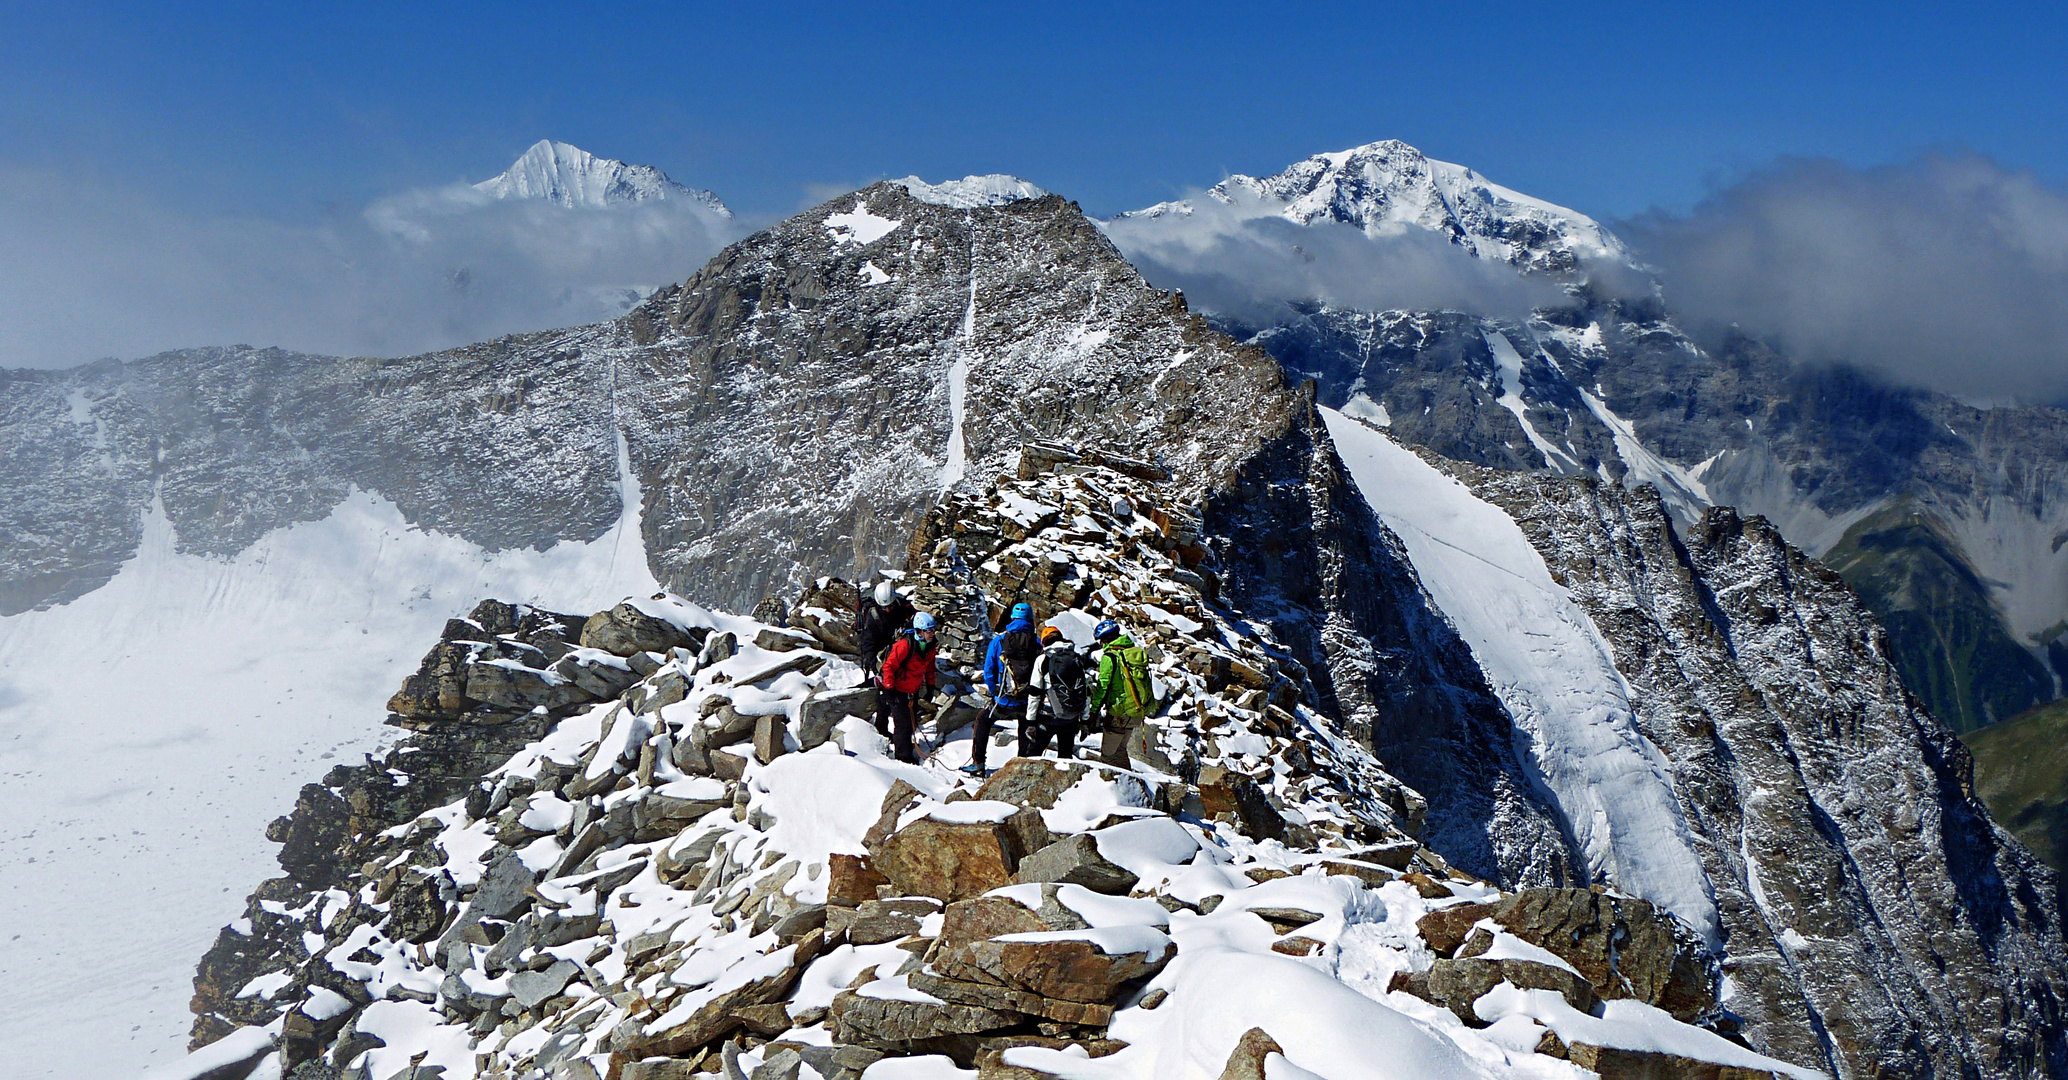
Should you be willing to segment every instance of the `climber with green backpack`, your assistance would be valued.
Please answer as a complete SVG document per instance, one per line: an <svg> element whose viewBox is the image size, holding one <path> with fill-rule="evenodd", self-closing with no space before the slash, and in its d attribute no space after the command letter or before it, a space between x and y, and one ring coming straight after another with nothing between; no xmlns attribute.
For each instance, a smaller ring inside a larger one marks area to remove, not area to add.
<svg viewBox="0 0 2068 1080"><path fill-rule="evenodd" d="M1153 685L1149 675L1147 653L1129 638L1112 619L1106 619L1094 629L1094 639L1101 647L1097 676L1087 717L1102 720L1101 758L1106 764L1121 768L1132 768L1126 746L1134 732L1142 727L1143 719L1154 707Z"/></svg>

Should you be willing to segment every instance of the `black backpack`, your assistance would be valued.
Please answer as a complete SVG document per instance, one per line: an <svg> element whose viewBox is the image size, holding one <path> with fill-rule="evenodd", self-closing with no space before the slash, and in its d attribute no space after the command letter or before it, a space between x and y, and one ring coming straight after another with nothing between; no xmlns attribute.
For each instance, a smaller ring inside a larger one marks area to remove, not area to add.
<svg viewBox="0 0 2068 1080"><path fill-rule="evenodd" d="M1045 654L1044 672L1047 684L1046 699L1050 710L1061 722L1076 723L1082 720L1089 704L1088 667L1085 657L1067 643L1050 649Z"/></svg>
<svg viewBox="0 0 2068 1080"><path fill-rule="evenodd" d="M1000 655L1004 696L1017 699L1023 697L1032 673L1033 664L1041 652L1039 640L1031 630L1010 631L1002 636Z"/></svg>
<svg viewBox="0 0 2068 1080"><path fill-rule="evenodd" d="M878 605L872 595L865 592L858 603L855 625L858 641L864 652L881 651L894 641L900 631L908 627L914 612L910 604L903 596L896 597L890 606Z"/></svg>
<svg viewBox="0 0 2068 1080"><path fill-rule="evenodd" d="M865 593L858 602L855 624L858 640L866 647L871 643L885 640L893 635L885 629L886 614L883 608L877 604L872 596Z"/></svg>

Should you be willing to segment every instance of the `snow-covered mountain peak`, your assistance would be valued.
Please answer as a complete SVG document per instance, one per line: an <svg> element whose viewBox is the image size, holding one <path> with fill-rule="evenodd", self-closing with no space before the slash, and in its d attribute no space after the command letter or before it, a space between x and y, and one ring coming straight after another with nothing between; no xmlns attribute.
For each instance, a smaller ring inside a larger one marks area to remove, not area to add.
<svg viewBox="0 0 2068 1080"><path fill-rule="evenodd" d="M1530 271L1571 272L1583 262L1632 262L1631 255L1620 241L1587 215L1494 184L1468 167L1427 158L1420 150L1397 140L1384 140L1346 150L1313 155L1265 179L1235 174L1206 191L1206 196L1228 205L1245 206L1304 225L1323 223L1347 224L1377 238L1416 229L1438 232L1477 257L1502 261ZM1190 216L1195 208L1187 201L1167 202L1125 216L1134 217Z"/></svg>
<svg viewBox="0 0 2068 1080"><path fill-rule="evenodd" d="M892 181L903 187L916 199L922 202L959 208L1002 205L1012 202L1046 196L1047 191L1025 180L1005 174L969 175L959 180L948 180L938 184L928 184L915 175Z"/></svg>
<svg viewBox="0 0 2068 1080"><path fill-rule="evenodd" d="M532 146L500 175L472 186L495 199L538 199L568 207L601 208L654 200L683 199L702 204L727 220L734 216L715 194L676 183L655 167L602 158L570 144L543 139Z"/></svg>

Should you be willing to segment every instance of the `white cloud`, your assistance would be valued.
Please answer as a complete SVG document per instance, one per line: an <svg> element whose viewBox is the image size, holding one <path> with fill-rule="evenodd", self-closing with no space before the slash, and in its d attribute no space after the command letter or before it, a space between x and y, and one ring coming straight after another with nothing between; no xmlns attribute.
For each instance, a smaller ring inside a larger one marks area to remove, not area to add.
<svg viewBox="0 0 2068 1080"><path fill-rule="evenodd" d="M1279 204L1262 203L1240 191L1231 205L1195 192L1188 196L1193 214L1120 218L1105 224L1106 232L1120 250L1158 287L1184 289L1190 305L1256 324L1278 321L1290 304L1315 301L1362 310L1456 310L1515 317L1563 298L1555 282L1521 275L1507 264L1480 259L1431 230L1413 229L1376 237L1342 224L1297 225L1278 216Z"/></svg>
<svg viewBox="0 0 2068 1080"><path fill-rule="evenodd" d="M1819 159L1784 161L1712 196L1683 217L1655 212L1621 226L1646 260L1662 270L1667 305L1696 323L1734 323L1807 361L1844 363L1975 401L2068 402L2068 195L1981 157L1928 156L1911 162L1862 170Z"/></svg>
<svg viewBox="0 0 2068 1080"><path fill-rule="evenodd" d="M407 192L318 224L291 224L259 218L199 217L142 193L36 172L0 171L0 366L61 367L110 355L129 358L184 346L241 343L350 355L405 355L531 330L586 323L616 316L648 290L684 279L744 229L688 201L665 200L598 209L567 208L541 202L493 200L465 185Z"/></svg>

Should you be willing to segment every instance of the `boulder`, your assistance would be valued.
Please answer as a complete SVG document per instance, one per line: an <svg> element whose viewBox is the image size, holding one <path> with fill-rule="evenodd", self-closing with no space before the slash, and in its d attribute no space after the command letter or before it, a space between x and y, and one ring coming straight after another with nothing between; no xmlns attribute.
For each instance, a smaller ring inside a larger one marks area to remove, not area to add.
<svg viewBox="0 0 2068 1080"><path fill-rule="evenodd" d="M667 838L676 834L714 810L730 805L730 799L720 793L709 799L694 799L651 794L631 805L634 841L643 843Z"/></svg>
<svg viewBox="0 0 2068 1080"><path fill-rule="evenodd" d="M1144 951L1109 954L1087 939L1024 941L997 940L1002 937L1078 928L1055 926L1019 903L1000 897L985 896L952 904L944 912L943 927L928 963L935 972L950 979L1027 991L1040 997L1080 1003L1108 1002L1122 983L1158 972L1175 950L1160 933L1143 928Z"/></svg>
<svg viewBox="0 0 2068 1080"><path fill-rule="evenodd" d="M1436 961L1426 975L1426 993L1417 995L1447 1008L1469 1027L1484 1027L1488 1024L1473 1011L1473 1002L1504 981L1522 989L1543 989L1557 991L1574 1009L1591 1013L1599 1001L1592 987L1584 978L1564 969L1532 961L1512 959L1494 960L1462 958Z"/></svg>
<svg viewBox="0 0 2068 1080"><path fill-rule="evenodd" d="M1488 916L1492 909L1491 905L1480 903L1465 903L1432 911L1422 917L1416 926L1431 950L1441 957L1450 958L1470 935L1474 925Z"/></svg>
<svg viewBox="0 0 2068 1080"><path fill-rule="evenodd" d="M466 709L466 666L474 651L468 645L450 641L441 641L425 655L417 672L405 679L401 689L387 702L389 711L408 717L429 718L457 716ZM460 623L465 628L472 624Z"/></svg>
<svg viewBox="0 0 2068 1080"><path fill-rule="evenodd" d="M559 994L579 973L577 966L569 960L559 960L543 971L523 971L512 976L510 982L511 994L524 1009L531 1009Z"/></svg>
<svg viewBox="0 0 2068 1080"><path fill-rule="evenodd" d="M1284 839L1286 823L1256 781L1243 774L1217 766L1207 766L1200 769L1197 787L1206 818L1212 818L1222 813L1229 813L1235 818L1244 834L1257 839Z"/></svg>
<svg viewBox="0 0 2068 1080"><path fill-rule="evenodd" d="M1102 1027L1110 1023L1113 1010L1110 1004L1077 1002L1047 998L1032 992L991 984L972 982L949 978L922 970L908 975L908 983L912 988L952 1004L973 1005L1000 1011L1018 1012L1060 1023Z"/></svg>
<svg viewBox="0 0 2068 1080"><path fill-rule="evenodd" d="M1751 1069L1700 1061L1660 1052L1601 1047L1583 1043L1572 1043L1566 1047L1566 1057L1574 1064L1597 1073L1604 1080L1775 1080L1775 1074L1767 1070Z"/></svg>
<svg viewBox="0 0 2068 1080"><path fill-rule="evenodd" d="M813 932L786 949L792 950L789 962L782 970L744 983L707 1001L690 1016L662 1030L645 1033L626 1047L628 1057L676 1056L701 1048L741 1028L744 1023L738 1012L746 1007L780 1001L786 996L805 967L818 956L824 939L822 932Z"/></svg>
<svg viewBox="0 0 2068 1080"><path fill-rule="evenodd" d="M765 650L779 652L786 652L815 645L816 640L809 632L765 627L757 633L754 642L756 646Z"/></svg>
<svg viewBox="0 0 2068 1080"><path fill-rule="evenodd" d="M1266 1080L1265 1059L1270 1054L1283 1054L1283 1047L1261 1028L1252 1027L1241 1036L1227 1059L1220 1080Z"/></svg>
<svg viewBox="0 0 2068 1080"><path fill-rule="evenodd" d="M1715 1008L1715 979L1707 954L1692 932L1647 901L1579 889L1527 888L1494 904L1488 916L1517 937L1548 950L1575 967L1603 999L1632 998L1660 1008L1683 1020L1691 1020Z"/></svg>
<svg viewBox="0 0 2068 1080"><path fill-rule="evenodd" d="M841 720L849 716L873 718L877 705L877 690L864 686L842 690L822 691L813 694L800 706L798 740L801 749L810 750L828 741Z"/></svg>
<svg viewBox="0 0 2068 1080"><path fill-rule="evenodd" d="M665 652L675 647L696 648L704 643L698 636L667 621L646 615L627 600L608 610L594 614L582 626L579 642L583 647L596 649L623 657L646 651Z"/></svg>
<svg viewBox="0 0 2068 1080"><path fill-rule="evenodd" d="M931 896L951 903L1011 884L1021 859L1047 845L1049 836L1037 810L1018 806L997 820L956 821L924 816L885 837L872 850L871 863L901 894ZM961 807L998 805L986 803L962 803Z"/></svg>
<svg viewBox="0 0 2068 1080"><path fill-rule="evenodd" d="M787 751L790 742L786 718L781 714L768 714L756 717L753 745L755 758L762 764L768 764Z"/></svg>
<svg viewBox="0 0 2068 1080"><path fill-rule="evenodd" d="M866 857L843 853L832 853L828 860L828 905L853 907L876 898L878 886L889 885L889 880L876 871Z"/></svg>
<svg viewBox="0 0 2068 1080"><path fill-rule="evenodd" d="M834 996L830 1012L836 1042L878 1049L901 1050L913 1043L945 1036L972 1034L1014 1026L1025 1020L1024 1014L972 1005L904 1000L867 996L853 989Z"/></svg>
<svg viewBox="0 0 2068 1080"><path fill-rule="evenodd" d="M513 662L471 662L465 665L465 696L473 702L513 712L528 712L537 707L555 710L599 697L573 683L546 672L524 667Z"/></svg>
<svg viewBox="0 0 2068 1080"><path fill-rule="evenodd" d="M647 682L635 687L628 702L637 714L644 715L653 713L666 706L683 700L690 685L688 678L678 669L671 668L661 671Z"/></svg>
<svg viewBox="0 0 2068 1080"><path fill-rule="evenodd" d="M1021 860L1015 874L1015 881L1077 884L1097 892L1125 896L1139 881L1136 875L1106 860L1099 854L1095 840L1090 834L1073 834L1056 841Z"/></svg>

